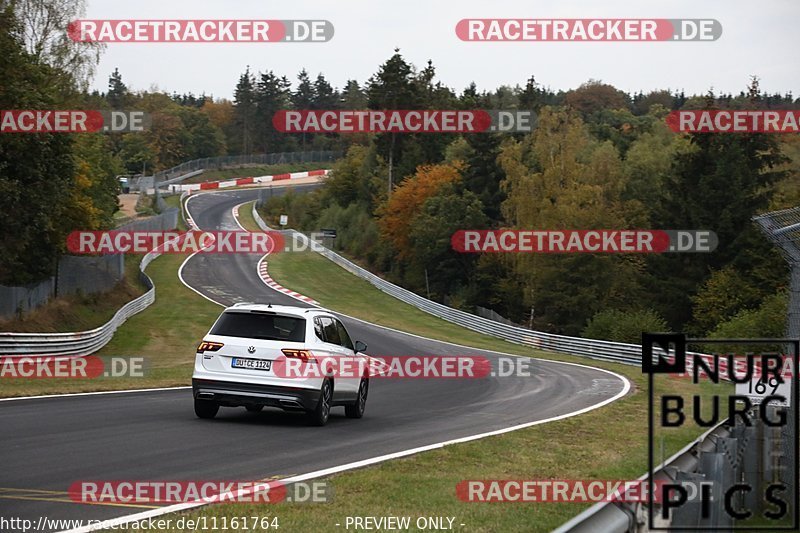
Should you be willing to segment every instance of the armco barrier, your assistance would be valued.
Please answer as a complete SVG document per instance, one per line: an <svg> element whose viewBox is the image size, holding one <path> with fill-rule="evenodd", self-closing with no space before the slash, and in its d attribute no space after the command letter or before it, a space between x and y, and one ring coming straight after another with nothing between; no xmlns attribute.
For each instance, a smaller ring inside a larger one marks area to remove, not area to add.
<svg viewBox="0 0 800 533"><path fill-rule="evenodd" d="M155 301L155 288L151 279L146 275L145 270L152 260L162 254L158 251L154 251L145 255L140 263L140 278L148 289L144 294L121 307L107 323L97 328L88 331L64 333L0 333L0 357L63 356L75 356L86 355L96 352L108 343L119 326L132 316L146 308Z"/></svg>
<svg viewBox="0 0 800 533"><path fill-rule="evenodd" d="M499 323L444 306L383 280L318 243L312 243L308 237L293 230L287 230L286 233L299 240L335 263L387 293L424 311L469 329L540 349L635 365L641 365L641 346L637 345L548 334ZM759 451L771 449L770 432L763 432L764 443L757 446L751 445L755 429L741 425L730 429L723 423L709 430L663 463L653 474L655 483L680 481L690 474L719 486L731 469L723 468L723 457L737 464L733 469L734 479L743 479L753 482L753 476L769 471L763 464L751 472L742 468L743 461L733 461L731 454L736 457L747 456L753 465L759 460L771 462L771 455ZM586 533L600 531L611 533L626 533L636 531L646 531L644 509L640 504L608 502L596 504L556 529L554 533ZM717 525L728 526L722 517L719 523L700 523L700 514L687 507L680 519L688 525L708 527ZM270 229L259 215L254 204L253 215L256 222L264 231ZM796 434L786 441L794 442ZM645 473L640 480L648 478Z"/></svg>
<svg viewBox="0 0 800 533"><path fill-rule="evenodd" d="M298 179L313 176L326 176L330 171L326 169L319 169L321 170L305 171L284 174L249 177L218 181L177 185L173 186L171 189L173 193L181 192L181 193L213 189L220 189L251 184L268 183L275 181ZM154 189L147 189L147 194L153 193Z"/></svg>
<svg viewBox="0 0 800 533"><path fill-rule="evenodd" d="M200 174L205 170L220 170L228 168L255 166L265 166L279 164L320 162L332 162L339 158L343 155L341 151L308 151L304 152L286 152L267 154L260 154L204 158L188 161L171 168L158 172L152 176L134 178L129 181L129 186L132 191L146 191L154 187L154 183L158 183L159 188L182 182L189 178Z"/></svg>
<svg viewBox="0 0 800 533"><path fill-rule="evenodd" d="M311 248L346 270L370 283L382 291L425 312L475 331L516 343L547 351L557 352L634 365L641 365L641 346L630 344L565 336L529 330L525 328L503 324L437 303L391 283L373 274L318 243L314 243ZM302 233L292 230L285 230L286 234L307 245L311 243L310 239ZM270 229L259 216L254 203L253 214L258 226L265 230Z"/></svg>

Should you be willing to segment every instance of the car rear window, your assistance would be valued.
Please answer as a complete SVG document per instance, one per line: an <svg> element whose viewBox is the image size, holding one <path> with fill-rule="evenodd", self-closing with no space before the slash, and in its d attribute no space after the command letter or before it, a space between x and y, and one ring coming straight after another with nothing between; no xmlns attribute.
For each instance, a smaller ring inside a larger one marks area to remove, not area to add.
<svg viewBox="0 0 800 533"><path fill-rule="evenodd" d="M305 342L305 319L296 317L275 314L242 312L225 312L220 317L212 329L210 333L214 335L296 342Z"/></svg>

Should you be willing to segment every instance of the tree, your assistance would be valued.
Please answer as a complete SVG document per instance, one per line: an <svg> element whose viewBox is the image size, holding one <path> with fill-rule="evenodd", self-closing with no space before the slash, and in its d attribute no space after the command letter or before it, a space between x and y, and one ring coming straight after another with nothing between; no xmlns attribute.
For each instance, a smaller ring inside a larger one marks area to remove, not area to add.
<svg viewBox="0 0 800 533"><path fill-rule="evenodd" d="M541 111L537 130L520 141L506 141L498 159L507 177L503 184L508 197L502 206L506 222L514 228L527 229L599 229L636 227L644 220L644 214L622 198L624 180L619 156L611 143L597 143L591 139L583 122L575 113L543 107ZM642 258L607 254L517 254L506 259L524 287L520 298L536 307L536 323L539 327L576 335L592 315L602 307L613 306L623 308L642 295L640 280L644 266Z"/></svg>
<svg viewBox="0 0 800 533"><path fill-rule="evenodd" d="M525 88L519 95L519 105L520 109L531 110L537 111L545 104L544 100L545 92L535 80L535 76L532 76L527 80Z"/></svg>
<svg viewBox="0 0 800 533"><path fill-rule="evenodd" d="M756 307L761 299L761 292L750 285L746 279L730 265L721 269L714 271L702 285L696 295L692 296L694 321L693 326L698 335L705 335L722 323L730 319L740 311Z"/></svg>
<svg viewBox="0 0 800 533"><path fill-rule="evenodd" d="M129 93L127 86L123 83L121 75L118 68L115 68L114 72L110 75L108 85L108 92L106 97L111 107L117 109L125 107L127 98Z"/></svg>
<svg viewBox="0 0 800 533"><path fill-rule="evenodd" d="M616 309L605 309L596 313L587 323L586 327L581 331L581 336L594 339L599 339L632 344L641 344L642 332L661 332L669 329L665 320L652 309L647 309L632 311L624 311Z"/></svg>
<svg viewBox="0 0 800 533"><path fill-rule="evenodd" d="M255 115L256 119L254 131L256 140L254 147L260 153L273 153L283 151L287 146L287 136L274 128L272 118L277 111L287 109L290 101L290 82L285 76L279 77L271 71L259 74L255 89Z"/></svg>
<svg viewBox="0 0 800 533"><path fill-rule="evenodd" d="M86 0L16 0L15 3L20 23L19 30L27 52L34 63L53 67L47 71L51 83L63 90L77 88L85 90L93 76L101 54L106 44L93 42L76 42L69 37L69 26L72 21L84 18L86 10Z"/></svg>
<svg viewBox="0 0 800 533"><path fill-rule="evenodd" d="M65 216L68 212L71 192L76 179L76 165L73 156L73 136L65 134L0 134L0 194L4 200L0 215L0 284L9 285L23 284L41 280L53 273L57 256L64 247L65 237L72 228L67 224ZM0 109L38 109L59 106L59 90L51 83L56 75L51 67L26 52L21 37L22 33L12 5L6 4L0 12L0 75L4 87L0 94Z"/></svg>
<svg viewBox="0 0 800 533"><path fill-rule="evenodd" d="M291 96L291 101L294 109L301 110L306 110L311 109L314 104L316 97L316 92L306 70L303 68L297 77L298 81L297 87Z"/></svg>
<svg viewBox="0 0 800 533"><path fill-rule="evenodd" d="M371 175L371 169L369 165L369 148L361 145L353 145L348 150L344 157L334 164L332 171L325 184L324 191L325 196L329 203L336 203L343 207L355 203L359 203L369 211L372 203L372 196L370 187Z"/></svg>
<svg viewBox="0 0 800 533"><path fill-rule="evenodd" d="M232 122L233 134L230 138L230 147L234 153L243 154L252 154L255 140L255 120L256 105L255 82L254 76L251 74L248 66L245 72L240 77L234 92L233 117Z"/></svg>
<svg viewBox="0 0 800 533"><path fill-rule="evenodd" d="M418 86L414 78L414 68L399 54L399 49L395 49L395 54L381 66L376 74L369 78L367 92L367 103L369 109L417 109L419 104ZM379 156L389 163L388 175L389 189L390 194L393 189L394 185L400 181L394 174L402 176L411 169L415 168L417 161L410 161L397 173L394 168L402 163L405 143L407 136L393 132L377 134L375 142Z"/></svg>
<svg viewBox="0 0 800 533"><path fill-rule="evenodd" d="M413 253L409 271L418 278L416 285L421 289L423 276L427 276L427 283L434 298L440 299L458 294L468 293L465 298L470 300L474 299L475 288L465 291L473 282L473 274L478 259L478 255L459 253L452 249L451 237L457 230L467 228L483 229L487 227L488 221L483 212L483 206L477 196L471 192L463 189L457 181L443 185L436 193L425 200L419 212L411 222L409 239Z"/></svg>
<svg viewBox="0 0 800 533"><path fill-rule="evenodd" d="M485 215L493 221L499 221L501 217L501 204L506 198L505 193L500 186L501 182L505 179L505 175L497 160L500 153L501 137L493 133L479 133L465 136L466 142L470 149L464 172L464 183L466 188L476 194L483 206Z"/></svg>
<svg viewBox="0 0 800 533"><path fill-rule="evenodd" d="M190 159L195 159L219 156L226 152L225 138L223 133L211 120L209 115L194 107L182 107L177 112L187 133L188 133L186 151Z"/></svg>
<svg viewBox="0 0 800 533"><path fill-rule="evenodd" d="M312 107L315 109L326 109L324 110L337 109L340 107L340 95L330 84L320 72L315 80L313 87L314 97Z"/></svg>
<svg viewBox="0 0 800 533"><path fill-rule="evenodd" d="M786 162L774 135L760 133L731 135L727 134L697 133L688 135L693 150L678 153L673 171L666 177L664 196L654 210L653 220L657 227L703 229L714 231L719 239L719 246L713 254L670 254L649 258L655 277L662 314L676 327L689 324L692 319L692 297L712 271L733 263L742 274L756 270L769 260L769 271L780 274L785 271L770 247L751 222L751 218L769 205L772 186L785 175L781 165ZM757 90L751 87L754 107L758 105ZM715 102L712 92L708 94L707 103Z"/></svg>
<svg viewBox="0 0 800 533"><path fill-rule="evenodd" d="M144 172L148 169L153 169L156 162L156 154L143 133L134 132L123 134L120 144L119 157L126 172L133 174L140 174Z"/></svg>
<svg viewBox="0 0 800 533"><path fill-rule="evenodd" d="M366 95L356 80L348 80L342 92L342 108L350 110L358 110L367 108L367 99Z"/></svg>
<svg viewBox="0 0 800 533"><path fill-rule="evenodd" d="M422 207L426 200L437 193L444 185L461 181L460 167L455 165L439 164L422 166L418 168L416 173L398 186L394 193L379 211L378 224L382 234L397 252L398 258L402 260L407 259L413 256L410 228L416 215L420 212Z"/></svg>
<svg viewBox="0 0 800 533"><path fill-rule="evenodd" d="M229 141L234 137L233 132L233 127L234 107L232 102L226 99L213 100L208 98L204 103L200 110L208 116L212 124L224 134L226 146Z"/></svg>
<svg viewBox="0 0 800 533"><path fill-rule="evenodd" d="M630 99L628 95L622 91L617 89L611 85L605 84L598 80L589 80L578 88L567 92L565 98L565 104L581 113L584 118L595 112L607 109L628 109L630 105Z"/></svg>
<svg viewBox="0 0 800 533"><path fill-rule="evenodd" d="M625 175L625 187L623 193L624 199L639 202L648 212L648 218L661 202L666 193L667 181L673 169L673 163L678 153L689 151L693 149L690 144L688 138L673 133L663 121L653 123L650 130L641 134L630 145L623 163L623 171Z"/></svg>
<svg viewBox="0 0 800 533"><path fill-rule="evenodd" d="M644 115L650 113L652 108L657 105L661 106L668 110L672 109L674 98L672 94L669 90L655 90L645 95L641 92L634 97L632 106L634 114L639 115Z"/></svg>

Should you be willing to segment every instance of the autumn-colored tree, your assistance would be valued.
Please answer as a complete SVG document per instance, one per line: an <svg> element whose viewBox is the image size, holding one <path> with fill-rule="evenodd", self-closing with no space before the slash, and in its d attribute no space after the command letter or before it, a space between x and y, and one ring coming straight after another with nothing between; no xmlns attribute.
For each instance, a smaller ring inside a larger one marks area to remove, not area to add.
<svg viewBox="0 0 800 533"><path fill-rule="evenodd" d="M227 132L232 125L233 117L233 103L229 100L225 99L221 99L214 101L208 98L203 104L201 111L207 115L212 123L221 130Z"/></svg>
<svg viewBox="0 0 800 533"><path fill-rule="evenodd" d="M591 138L582 120L573 112L545 107L541 110L537 131L518 142L514 141L504 144L499 160L507 177L503 185L509 196L502 206L506 221L515 228L539 230L562 229L613 229L639 226L645 219L641 208L622 200L624 176L618 153L610 142L599 143ZM606 306L624 308L637 300L643 261L639 257L592 254L514 254L506 259L524 287L519 297L535 307L536 323L538 327L576 335L595 312Z"/></svg>
<svg viewBox="0 0 800 533"><path fill-rule="evenodd" d="M567 92L564 101L566 105L573 108L581 113L585 117L595 112L610 109L627 109L630 105L630 100L627 94L611 85L603 83L598 80L589 80L578 88Z"/></svg>
<svg viewBox="0 0 800 533"><path fill-rule="evenodd" d="M425 201L436 194L446 184L460 182L462 166L458 161L451 164L425 165L418 167L416 173L405 180L397 187L389 199L379 211L378 223L383 237L390 242L392 246L397 252L400 259L409 259L412 255L410 229L416 215L420 212Z"/></svg>

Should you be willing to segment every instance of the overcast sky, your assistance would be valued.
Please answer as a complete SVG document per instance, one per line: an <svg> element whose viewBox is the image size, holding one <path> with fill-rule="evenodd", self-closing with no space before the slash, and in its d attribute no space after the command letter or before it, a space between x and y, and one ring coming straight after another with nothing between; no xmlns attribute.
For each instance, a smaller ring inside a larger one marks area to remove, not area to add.
<svg viewBox="0 0 800 533"><path fill-rule="evenodd" d="M249 64L254 71L272 70L295 81L296 75L304 66L313 77L322 72L334 86L341 88L347 79L366 80L399 47L404 57L419 68L432 59L440 81L459 92L474 80L480 89L491 89L501 85L523 85L531 73L544 85L556 90L574 88L589 79L598 79L630 92L669 88L700 94L712 87L718 92L738 92L746 87L750 74L760 76L762 90L800 95L800 1L796 0L637 0L528 1L512 0L289 0L88 0L87 19L325 19L332 22L336 36L328 43L202 43L188 44L110 43L100 62L93 87L105 92L109 74L118 66L124 81L133 91L155 87L170 92L207 94L230 99L239 76ZM593 43L589 42L507 42L497 43L463 42L456 37L455 26L461 18L716 18L723 26L722 38L714 42Z"/></svg>

